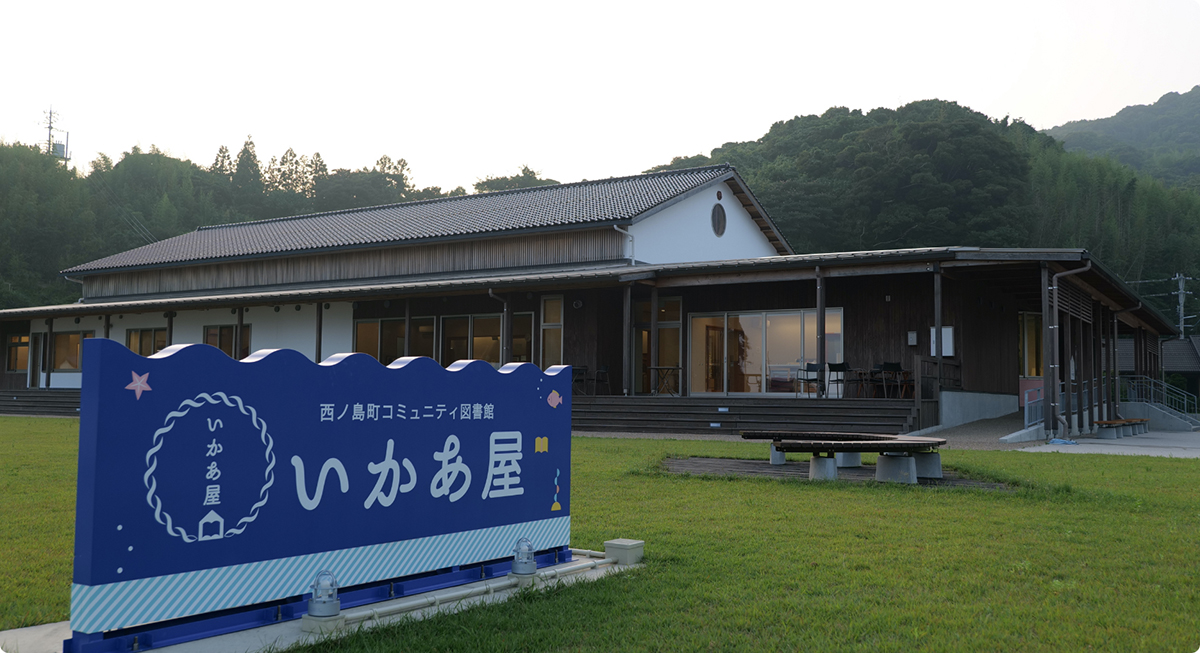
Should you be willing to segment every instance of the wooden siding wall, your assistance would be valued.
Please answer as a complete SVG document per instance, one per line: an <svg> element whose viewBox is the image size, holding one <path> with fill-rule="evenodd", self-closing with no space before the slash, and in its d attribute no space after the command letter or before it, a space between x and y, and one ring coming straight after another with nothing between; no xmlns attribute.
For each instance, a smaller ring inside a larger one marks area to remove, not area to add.
<svg viewBox="0 0 1200 653"><path fill-rule="evenodd" d="M218 264L186 266L136 272L126 272L83 277L83 296L93 298L280 285L320 281L353 280L430 273L615 260L623 256L624 236L609 229L539 234L505 238L496 238L302 256L292 256Z"/></svg>

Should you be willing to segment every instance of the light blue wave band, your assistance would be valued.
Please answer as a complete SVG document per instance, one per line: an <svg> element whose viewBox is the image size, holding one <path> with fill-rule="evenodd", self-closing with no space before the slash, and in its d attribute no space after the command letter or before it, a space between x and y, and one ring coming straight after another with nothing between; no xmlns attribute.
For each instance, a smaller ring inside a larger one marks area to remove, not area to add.
<svg viewBox="0 0 1200 653"><path fill-rule="evenodd" d="M530 539L539 550L570 545L570 519L569 515L555 518L395 542L94 586L72 584L70 625L74 632L93 633L193 615L305 594L319 570L331 570L341 586L350 586L511 556L516 541L523 536Z"/></svg>

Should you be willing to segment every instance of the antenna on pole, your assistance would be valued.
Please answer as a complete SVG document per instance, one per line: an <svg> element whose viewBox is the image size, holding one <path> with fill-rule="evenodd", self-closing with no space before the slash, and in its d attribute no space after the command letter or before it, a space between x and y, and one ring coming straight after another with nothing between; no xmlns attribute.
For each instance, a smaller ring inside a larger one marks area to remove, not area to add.
<svg viewBox="0 0 1200 653"><path fill-rule="evenodd" d="M69 143L69 132L54 129L54 121L57 114L52 108L46 112L47 123L47 141L45 153L50 156L65 161L69 161L70 159L68 147ZM65 141L58 141L54 140L54 134L55 130L66 134Z"/></svg>

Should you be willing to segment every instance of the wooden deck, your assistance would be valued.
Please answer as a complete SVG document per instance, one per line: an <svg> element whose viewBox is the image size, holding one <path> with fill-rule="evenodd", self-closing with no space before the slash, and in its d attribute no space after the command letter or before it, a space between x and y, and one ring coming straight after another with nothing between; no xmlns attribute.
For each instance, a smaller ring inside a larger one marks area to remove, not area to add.
<svg viewBox="0 0 1200 653"><path fill-rule="evenodd" d="M752 477L762 477L808 481L809 462L789 462L783 465L771 465L768 460L747 460L693 457L685 459L667 458L663 464L666 471L681 474ZM918 478L918 486L969 488L988 490L1013 491L1011 487L1004 484L979 481L963 478L953 470L943 468L943 479ZM875 483L875 465L865 465L858 468L838 468L838 481L860 483Z"/></svg>

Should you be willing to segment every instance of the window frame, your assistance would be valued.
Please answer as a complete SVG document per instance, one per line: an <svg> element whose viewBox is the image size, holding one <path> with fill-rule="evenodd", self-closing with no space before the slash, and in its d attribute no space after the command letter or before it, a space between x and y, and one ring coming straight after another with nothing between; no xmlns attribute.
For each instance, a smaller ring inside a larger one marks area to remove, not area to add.
<svg viewBox="0 0 1200 653"><path fill-rule="evenodd" d="M209 344L207 341L208 330L214 328L219 329L228 327L231 331L231 350L233 347L233 330L237 328L237 323L231 324L213 324L202 326L202 344ZM242 343L243 348L247 356L253 352L251 345L253 334L251 323L243 323L242 327L245 332L245 336ZM218 332L218 343L215 347L235 360L241 360L245 357L240 358L229 353L220 348L219 344L220 340L219 331Z"/></svg>
<svg viewBox="0 0 1200 653"><path fill-rule="evenodd" d="M535 344L537 354L537 365L544 370L551 365L561 365L565 364L564 340L565 328L564 328L566 309L565 299L563 295L542 295L539 300L538 314L539 318L537 332L539 342ZM558 329L558 348L560 359L557 363L546 364L545 359L545 345L549 340L545 331ZM551 300L558 300L560 305L558 322L546 322L546 302Z"/></svg>
<svg viewBox="0 0 1200 653"><path fill-rule="evenodd" d="M53 332L53 337L51 353L51 372L55 374L64 373L80 373L82 370L82 346L84 340L95 337L95 330L76 330L72 331L57 331ZM72 336L80 336L77 348L77 367L73 368L61 368L57 367L60 348L57 341L60 337L65 337L69 338Z"/></svg>

